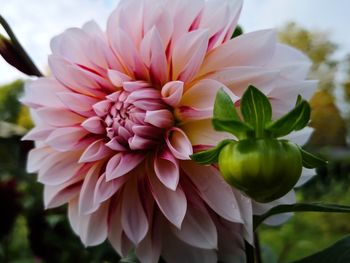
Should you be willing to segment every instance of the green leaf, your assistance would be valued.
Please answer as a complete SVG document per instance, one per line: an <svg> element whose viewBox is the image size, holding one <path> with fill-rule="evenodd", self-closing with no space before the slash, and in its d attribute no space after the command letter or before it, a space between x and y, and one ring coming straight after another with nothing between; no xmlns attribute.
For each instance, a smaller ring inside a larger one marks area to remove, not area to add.
<svg viewBox="0 0 350 263"><path fill-rule="evenodd" d="M271 216L278 214L292 212L331 212L346 213L350 213L350 206L340 205L334 204L312 203L296 203L298 204L283 205L279 205L275 207L272 208L262 215L254 216L254 229L255 229L266 219Z"/></svg>
<svg viewBox="0 0 350 263"><path fill-rule="evenodd" d="M295 106L298 106L303 100L303 99L301 95L298 95Z"/></svg>
<svg viewBox="0 0 350 263"><path fill-rule="evenodd" d="M305 168L315 168L326 165L327 163L327 161L306 151L300 147L299 148L302 155L302 159L303 165Z"/></svg>
<svg viewBox="0 0 350 263"><path fill-rule="evenodd" d="M237 112L234 104L229 95L222 88L217 92L214 106L213 117L214 119L225 120L240 120L240 118Z"/></svg>
<svg viewBox="0 0 350 263"><path fill-rule="evenodd" d="M331 262L338 263L346 263L350 262L350 236L346 236L331 246L319 252L299 260L293 262L296 263L327 263Z"/></svg>
<svg viewBox="0 0 350 263"><path fill-rule="evenodd" d="M266 125L271 121L272 115L272 110L271 105L267 97L260 91L254 86L250 85L243 95L241 101L241 111L245 121L252 125L255 129L257 137L263 137L263 131Z"/></svg>
<svg viewBox="0 0 350 263"><path fill-rule="evenodd" d="M239 36L243 34L243 30L241 26L239 25L237 25L232 35L231 39Z"/></svg>
<svg viewBox="0 0 350 263"><path fill-rule="evenodd" d="M219 162L218 161L218 157L222 148L231 142L235 142L232 140L223 140L215 147L208 149L209 150L199 152L192 155L190 157L192 160L200 164L205 165L215 163Z"/></svg>
<svg viewBox="0 0 350 263"><path fill-rule="evenodd" d="M271 132L272 132L275 137L281 137L287 135L293 131L295 131L303 129L308 123L310 119L311 108L307 101L302 101L291 111L279 119L267 126L267 130Z"/></svg>
<svg viewBox="0 0 350 263"><path fill-rule="evenodd" d="M241 121L233 120L226 120L212 119L212 124L215 130L219 131L228 132L234 135L239 139L244 139L254 132L254 129L248 124Z"/></svg>

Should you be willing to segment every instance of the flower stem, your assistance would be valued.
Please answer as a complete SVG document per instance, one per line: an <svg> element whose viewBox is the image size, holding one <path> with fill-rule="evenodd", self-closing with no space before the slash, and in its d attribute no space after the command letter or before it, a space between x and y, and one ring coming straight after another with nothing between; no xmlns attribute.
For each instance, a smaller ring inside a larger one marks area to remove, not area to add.
<svg viewBox="0 0 350 263"><path fill-rule="evenodd" d="M18 58L20 61L22 63L30 70L26 72L26 73L33 76L42 77L43 75L33 62L32 60L19 42L17 38L9 25L5 19L0 15L0 23L7 33L11 40L11 42L16 51Z"/></svg>
<svg viewBox="0 0 350 263"><path fill-rule="evenodd" d="M248 263L255 263L254 256L254 247L246 241L245 240L245 245L246 261Z"/></svg>

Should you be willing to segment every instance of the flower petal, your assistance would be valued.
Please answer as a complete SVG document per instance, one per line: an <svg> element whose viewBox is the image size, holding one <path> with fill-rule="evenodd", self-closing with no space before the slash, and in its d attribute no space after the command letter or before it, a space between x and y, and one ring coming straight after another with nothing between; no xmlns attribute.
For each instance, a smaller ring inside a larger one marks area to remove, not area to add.
<svg viewBox="0 0 350 263"><path fill-rule="evenodd" d="M98 163L92 166L88 171L82 185L79 197L79 214L83 215L87 215L93 213L98 209L100 204L94 202L94 197L93 193L101 172L101 165Z"/></svg>
<svg viewBox="0 0 350 263"><path fill-rule="evenodd" d="M199 199L194 205L189 206L185 217L182 224L181 229L173 228L172 229L175 235L181 240L195 247L206 249L217 249L218 236L216 228L205 206L201 202Z"/></svg>
<svg viewBox="0 0 350 263"><path fill-rule="evenodd" d="M26 164L26 168L27 172L32 173L39 171L44 161L49 155L51 152L52 154L52 149L46 146L42 146L42 147L35 148L30 150L28 154L28 159Z"/></svg>
<svg viewBox="0 0 350 263"><path fill-rule="evenodd" d="M207 30L197 30L188 33L184 35L175 43L172 55L173 75L173 80L180 80L184 82L190 82L197 73L202 63L206 53L208 47L209 35Z"/></svg>
<svg viewBox="0 0 350 263"><path fill-rule="evenodd" d="M204 201L217 213L224 218L232 222L242 223L243 222L237 201L234 195L230 186L225 182L217 169L211 166L202 166L198 165L191 161L181 162L181 167L198 189L199 194Z"/></svg>
<svg viewBox="0 0 350 263"><path fill-rule="evenodd" d="M164 46L160 35L157 29L154 27L149 31L148 31L141 43L141 55L145 63L150 69L151 77L154 82L158 84L164 84L168 78L168 65Z"/></svg>
<svg viewBox="0 0 350 263"><path fill-rule="evenodd" d="M82 154L79 160L79 163L84 163L97 161L102 159L112 154L112 150L106 146L105 145L104 139L100 139L98 140L97 140L88 146Z"/></svg>
<svg viewBox="0 0 350 263"><path fill-rule="evenodd" d="M63 153L59 152L53 152L45 158L45 162L42 163L38 174L38 182L48 185L57 185L62 184L66 182L75 176L75 175L82 166L82 165L77 163L78 155L76 152L67 152Z"/></svg>
<svg viewBox="0 0 350 263"><path fill-rule="evenodd" d="M82 138L88 134L83 128L79 127L65 127L63 128L58 128L54 130L46 140L46 143L55 149L59 151L67 151L77 149L77 146L79 142Z"/></svg>
<svg viewBox="0 0 350 263"><path fill-rule="evenodd" d="M177 187L175 191L170 190L161 183L156 176L153 171L148 171L148 176L152 191L153 196L158 205L159 208L167 219L173 224L177 227L180 228L186 213L187 205L186 197L180 186Z"/></svg>
<svg viewBox="0 0 350 263"><path fill-rule="evenodd" d="M128 178L127 176L123 176L107 182L105 173L99 177L99 178L96 184L94 192L94 202L97 203L101 203L107 200L113 196L124 184L127 180Z"/></svg>
<svg viewBox="0 0 350 263"><path fill-rule="evenodd" d="M80 94L69 92L61 92L57 94L62 103L71 110L79 114L81 114L85 116L91 116L92 110L92 105L96 103L97 103L97 99L92 97Z"/></svg>
<svg viewBox="0 0 350 263"><path fill-rule="evenodd" d="M178 105L182 97L184 87L184 83L181 81L171 81L164 85L161 90L162 100L169 105L174 107Z"/></svg>
<svg viewBox="0 0 350 263"><path fill-rule="evenodd" d="M125 233L134 244L139 244L146 235L149 228L149 224L145 212L141 203L137 187L136 179L132 179L132 180L128 182L125 186L124 190L121 215L121 223Z"/></svg>
<svg viewBox="0 0 350 263"><path fill-rule="evenodd" d="M79 219L79 233L81 240L85 246L94 246L100 244L106 240L108 232L108 222L109 200L100 206L98 210L90 215L80 216Z"/></svg>
<svg viewBox="0 0 350 263"><path fill-rule="evenodd" d="M97 116L93 116L85 120L81 125L84 129L94 134L103 134L107 131L106 130L105 124L101 118Z"/></svg>
<svg viewBox="0 0 350 263"><path fill-rule="evenodd" d="M144 154L134 153L119 153L115 155L108 161L106 169L106 177L107 181L109 181L117 178L124 175L129 172L142 162L144 160L145 156Z"/></svg>
<svg viewBox="0 0 350 263"><path fill-rule="evenodd" d="M181 129L175 127L168 130L166 136L166 142L169 148L172 153L177 159L186 160L190 159L190 155L194 154L193 153L193 149L191 143L186 135Z"/></svg>
<svg viewBox="0 0 350 263"><path fill-rule="evenodd" d="M46 106L58 108L62 108L64 106L59 98L58 99L57 93L67 91L66 88L59 83L53 78L40 78L35 81L29 82L25 85L25 95L19 100L24 104L33 108L41 107L42 106ZM45 98L44 100L41 98Z"/></svg>
<svg viewBox="0 0 350 263"><path fill-rule="evenodd" d="M262 66L269 61L275 52L276 40L276 34L274 30L263 30L245 34L244 34L231 40L211 51L206 57L198 75L203 75L226 67L241 66Z"/></svg>
<svg viewBox="0 0 350 263"><path fill-rule="evenodd" d="M163 151L156 156L155 155L154 164L154 170L158 178L165 186L174 191L176 190L179 180L179 165L178 161L172 154L168 149L164 149Z"/></svg>
<svg viewBox="0 0 350 263"><path fill-rule="evenodd" d="M73 126L82 122L83 122L84 118L81 116L66 109L60 108L55 108L43 107L37 110L36 111L36 112L41 120L46 123L52 126L59 127L69 126Z"/></svg>
<svg viewBox="0 0 350 263"><path fill-rule="evenodd" d="M174 122L173 118L173 114L168 110L164 109L160 109L162 110L148 111L147 110L146 115L144 121L153 125L160 128L168 128L172 126Z"/></svg>

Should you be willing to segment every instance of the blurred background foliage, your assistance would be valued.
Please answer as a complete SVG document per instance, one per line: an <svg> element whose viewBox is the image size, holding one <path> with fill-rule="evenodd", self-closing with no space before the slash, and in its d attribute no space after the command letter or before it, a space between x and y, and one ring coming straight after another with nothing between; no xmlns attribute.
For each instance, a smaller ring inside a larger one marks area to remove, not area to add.
<svg viewBox="0 0 350 263"><path fill-rule="evenodd" d="M100 246L92 248L85 248L73 233L67 220L66 207L44 211L42 199L42 186L36 182L36 176L25 172L26 153L33 145L20 139L32 126L28 110L18 102L23 90L23 81L19 80L0 87L0 208L2 212L0 219L0 262L26 263L37 262L59 263L64 262L119 262L118 257L107 242ZM279 34L280 40L301 50L309 56L313 63L310 78L320 80L318 90L311 101L312 110L311 125L315 130L306 147L326 157L329 161L329 165L317 171L318 175L297 191L298 200L303 202L320 201L331 203L350 204L350 155L347 129L350 125L350 119L347 115L350 101L350 55L342 61L333 58L338 46L330 40L326 32L311 32L291 22L281 29ZM262 227L259 232L264 262L270 263L279 262L289 262L323 249L350 232L349 215L317 213L301 213L291 218L285 225L277 227ZM340 74L346 77L341 81L336 77ZM347 102L339 107L339 99Z"/></svg>

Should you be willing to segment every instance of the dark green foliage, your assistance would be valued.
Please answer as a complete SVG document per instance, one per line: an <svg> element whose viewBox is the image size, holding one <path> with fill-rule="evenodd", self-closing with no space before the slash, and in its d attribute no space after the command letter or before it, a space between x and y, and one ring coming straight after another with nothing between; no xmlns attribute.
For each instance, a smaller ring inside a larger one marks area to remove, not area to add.
<svg viewBox="0 0 350 263"><path fill-rule="evenodd" d="M11 83L7 85L0 87L0 121L4 121L14 123L16 123L17 120L20 112L21 106L20 101L19 103L18 99L21 94L23 90L23 81L18 80L16 81Z"/></svg>

